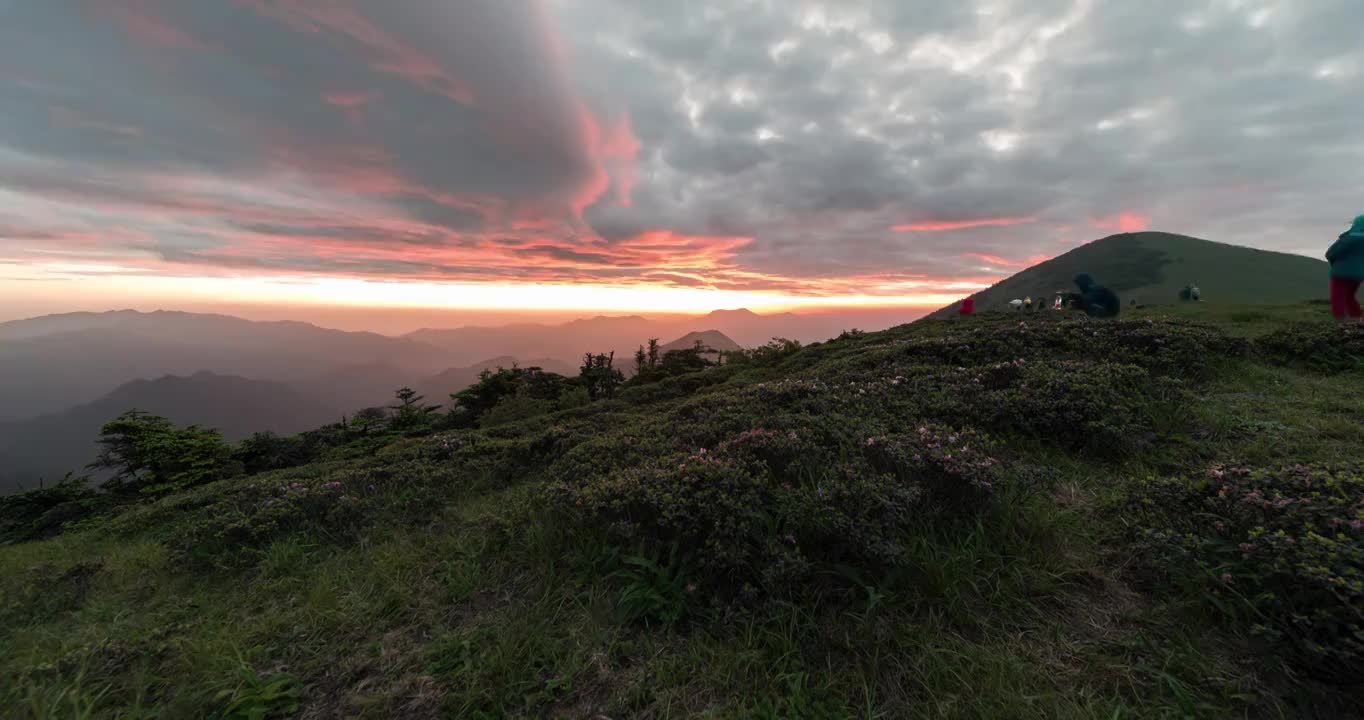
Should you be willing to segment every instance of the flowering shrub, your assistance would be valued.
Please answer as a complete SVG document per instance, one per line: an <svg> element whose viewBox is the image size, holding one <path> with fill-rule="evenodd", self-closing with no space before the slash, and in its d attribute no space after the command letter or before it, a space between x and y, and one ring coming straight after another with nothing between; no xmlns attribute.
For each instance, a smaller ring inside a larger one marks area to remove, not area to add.
<svg viewBox="0 0 1364 720"><path fill-rule="evenodd" d="M1002 470L981 437L944 428L974 428L993 433L1041 435L1070 449L1116 453L1141 448L1154 434L1149 408L1187 392L1174 375L1196 374L1215 358L1244 351L1237 341L1197 325L1140 321L1046 320L973 325L942 336L932 324L874 334L852 334L762 363L737 364L625 389L615 399L490 427L457 429L404 438L382 435L349 443L333 461L274 471L183 492L120 516L110 526L118 532L162 526L173 555L198 562L229 563L253 558L253 550L293 532L342 541L366 526L426 518L458 493L544 477L551 506L631 543L643 541L657 557L677 542L714 586L735 589L752 582L778 593L821 564L845 562L881 568L903 560L899 545L912 525L970 515L985 505Z"/></svg>
<svg viewBox="0 0 1364 720"><path fill-rule="evenodd" d="M1257 339L1256 346L1260 353L1272 361L1280 364L1299 366L1325 372L1335 372L1364 369L1364 326L1358 323L1340 324L1311 324L1303 323L1272 332Z"/></svg>
<svg viewBox="0 0 1364 720"><path fill-rule="evenodd" d="M186 516L173 521L173 529L164 540L173 559L188 566L244 564L256 559L256 550L289 533L305 532L319 539L343 540L375 522L414 522L429 517L439 506L430 502L435 492L450 493L454 487L465 487L475 479L454 469L417 460L389 458L368 464L320 466L258 476L249 480L205 489L215 491L210 502L197 503L189 499L180 504Z"/></svg>
<svg viewBox="0 0 1364 720"><path fill-rule="evenodd" d="M1173 402L1183 397L1182 385L1172 378L1152 378L1147 371L1137 366L1105 362L1055 361L1018 361L912 375L895 384L918 399L920 411L926 416L952 422L966 422L995 431L1036 435L1067 447L1111 454L1134 450L1148 443L1153 431L1145 410L1153 404Z"/></svg>
<svg viewBox="0 0 1364 720"><path fill-rule="evenodd" d="M1015 323L987 325L936 337L911 337L895 346L900 356L921 361L932 360L955 366L969 366L1024 359L1107 361L1139 365L1155 374L1184 376L1206 374L1216 362L1229 358L1245 356L1249 351L1248 341L1228 336L1215 328L1184 322L1141 320L1095 321L1077 320L1030 320Z"/></svg>
<svg viewBox="0 0 1364 720"><path fill-rule="evenodd" d="M1137 520L1136 537L1154 565L1220 599L1218 606L1268 640L1293 646L1323 673L1357 676L1364 668L1364 466L1314 466L1301 464L1278 468L1212 467L1204 477L1153 481L1128 501Z"/></svg>
<svg viewBox="0 0 1364 720"><path fill-rule="evenodd" d="M549 506L564 511L573 522L605 531L617 543L657 548L676 547L695 560L698 577L712 589L735 596L749 593L784 594L819 568L850 564L874 571L904 562L906 534L933 522L979 511L988 501L998 480L999 463L988 454L989 444L975 433L928 425L872 435L849 432L838 438L832 424L823 428L751 427L714 444L685 451L659 452L660 437L642 442L632 435L600 439L579 448L551 467L545 494Z"/></svg>

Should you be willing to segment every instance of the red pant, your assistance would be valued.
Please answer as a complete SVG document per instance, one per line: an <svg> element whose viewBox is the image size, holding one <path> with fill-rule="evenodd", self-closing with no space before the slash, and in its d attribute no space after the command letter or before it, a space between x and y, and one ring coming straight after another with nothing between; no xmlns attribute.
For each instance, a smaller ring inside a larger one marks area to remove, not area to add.
<svg viewBox="0 0 1364 720"><path fill-rule="evenodd" d="M1356 295L1361 283L1361 279L1332 277L1330 281L1330 297L1333 315L1338 319L1353 318L1361 318L1364 314Z"/></svg>

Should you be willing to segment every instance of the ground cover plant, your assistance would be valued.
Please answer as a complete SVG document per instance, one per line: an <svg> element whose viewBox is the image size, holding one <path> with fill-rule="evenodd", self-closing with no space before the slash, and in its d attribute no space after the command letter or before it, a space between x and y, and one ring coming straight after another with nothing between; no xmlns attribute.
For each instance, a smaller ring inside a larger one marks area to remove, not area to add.
<svg viewBox="0 0 1364 720"><path fill-rule="evenodd" d="M0 708L11 718L120 717L582 717L961 718L1346 717L1359 708L1364 596L1364 474L1357 461L1364 433L1355 332L1322 321L1319 305L1283 309L1209 306L1146 310L1119 321L1096 322L1052 312L935 320L803 346L780 342L715 363L663 362L627 381L588 347L582 379L522 369L491 371L441 410L408 392L389 409L295 437L257 436L230 448L206 430L175 428L144 416L123 417L106 434L120 482L103 490L77 480L0 501Z"/></svg>

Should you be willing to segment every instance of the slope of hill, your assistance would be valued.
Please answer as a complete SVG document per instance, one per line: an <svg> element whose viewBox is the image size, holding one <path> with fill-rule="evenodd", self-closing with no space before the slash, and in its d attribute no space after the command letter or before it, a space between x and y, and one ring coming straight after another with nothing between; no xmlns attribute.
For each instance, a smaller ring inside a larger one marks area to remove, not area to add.
<svg viewBox="0 0 1364 720"><path fill-rule="evenodd" d="M38 511L43 525L85 515L65 536L0 548L0 706L43 717L222 717L230 707L266 717L440 717L993 718L1356 717L1361 706L1364 509L1364 419L1352 399L1364 392L1364 327L1332 325L1319 304L1267 310L1210 304L1176 309L1193 323L1138 309L1130 319L1100 323L1056 313L923 322L731 363L556 412L545 406L491 427L368 435L331 448L322 462L222 480L166 497L62 501L60 491L0 505L0 536Z"/></svg>
<svg viewBox="0 0 1364 720"><path fill-rule="evenodd" d="M156 380L140 380L129 383L94 402L51 415L0 424L0 495L19 486L34 487L40 478L51 482L72 471L79 473L96 455L96 440L104 423L133 408L166 417L181 425L197 424L220 430L228 440L239 440L254 432L267 430L283 433L296 433L338 420L343 411L321 403L282 384L202 372L188 377L167 376Z"/></svg>
<svg viewBox="0 0 1364 720"><path fill-rule="evenodd" d="M60 316L0 324L0 378L0 421L26 418L89 402L129 381L205 371L287 382L309 380L331 369L348 365L381 363L401 367L410 377L419 377L449 365L445 352L418 342L367 333L342 332L294 322L256 322L223 316L168 312L122 312Z"/></svg>
<svg viewBox="0 0 1364 720"><path fill-rule="evenodd" d="M1327 264L1321 260L1295 255L1254 249L1161 232L1142 232L1105 237L1024 270L974 295L978 310L1004 310L1010 300L1027 296L1053 298L1057 290L1074 291L1074 276L1085 271L1121 294L1124 303L1167 304L1178 302L1180 290L1192 282L1200 287L1204 302L1227 304L1269 304L1294 303L1326 296Z"/></svg>

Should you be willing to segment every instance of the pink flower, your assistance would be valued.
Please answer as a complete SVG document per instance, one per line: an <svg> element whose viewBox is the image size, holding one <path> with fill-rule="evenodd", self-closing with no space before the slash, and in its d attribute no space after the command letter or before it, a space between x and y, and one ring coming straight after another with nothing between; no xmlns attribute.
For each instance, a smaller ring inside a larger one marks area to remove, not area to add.
<svg viewBox="0 0 1364 720"><path fill-rule="evenodd" d="M1224 572L1221 576L1221 580L1223 583L1230 584L1233 582L1233 578L1232 574L1228 572Z"/></svg>

